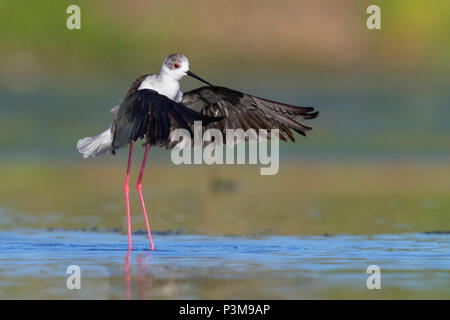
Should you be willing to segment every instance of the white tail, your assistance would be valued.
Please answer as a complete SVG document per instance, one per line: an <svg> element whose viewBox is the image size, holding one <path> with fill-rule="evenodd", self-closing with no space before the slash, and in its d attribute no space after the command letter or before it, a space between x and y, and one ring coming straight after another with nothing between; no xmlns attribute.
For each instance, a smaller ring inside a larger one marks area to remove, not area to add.
<svg viewBox="0 0 450 320"><path fill-rule="evenodd" d="M111 132L111 128L108 129L96 136L92 137L88 137L81 139L77 142L77 148L84 158L88 158L89 156L96 157L96 156L112 150L112 144L113 138Z"/></svg>

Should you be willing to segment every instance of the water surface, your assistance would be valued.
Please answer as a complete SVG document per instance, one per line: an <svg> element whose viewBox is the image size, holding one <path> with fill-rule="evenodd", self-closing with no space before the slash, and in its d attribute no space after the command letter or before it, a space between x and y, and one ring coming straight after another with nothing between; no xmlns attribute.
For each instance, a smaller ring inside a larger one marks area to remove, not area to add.
<svg viewBox="0 0 450 320"><path fill-rule="evenodd" d="M236 299L243 298L286 299L323 298L327 299L344 298L421 298L450 299L450 236L446 234L412 234L365 236L213 236L154 233L156 251L150 253L147 236L140 232L133 235L134 251L127 253L127 236L116 232L106 232L25 229L18 231L0 231L0 299L26 298L155 299ZM67 290L66 285L66 267L74 264L81 268L81 290ZM367 290L367 267L374 264L381 268L381 290Z"/></svg>

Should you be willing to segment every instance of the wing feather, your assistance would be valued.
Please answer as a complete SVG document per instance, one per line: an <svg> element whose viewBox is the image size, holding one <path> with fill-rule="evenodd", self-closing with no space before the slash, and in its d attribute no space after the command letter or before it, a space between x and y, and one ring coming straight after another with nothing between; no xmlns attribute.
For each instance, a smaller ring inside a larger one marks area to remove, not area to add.
<svg viewBox="0 0 450 320"><path fill-rule="evenodd" d="M295 106L254 96L230 89L222 87L216 87L206 86L184 93L181 103L187 107L193 110L209 116L224 116L225 118L219 121L208 124L205 129L214 128L221 130L223 134L223 138L226 139L226 129L254 129L258 132L261 128L269 131L273 129L279 129L279 139L286 141L289 139L295 142L295 137L293 131L305 136L307 131L313 129L299 122L299 118L306 120L314 119L318 116L319 112L312 107ZM231 143L227 140L227 144Z"/></svg>
<svg viewBox="0 0 450 320"><path fill-rule="evenodd" d="M181 128L191 131L195 121L202 121L203 126L223 118L212 117L199 113L184 106L153 90L147 89L142 89L128 95L122 102L118 109L112 126L113 140L112 145L113 151L146 136L147 142L154 146L164 146L168 148L173 146L169 138L172 131Z"/></svg>

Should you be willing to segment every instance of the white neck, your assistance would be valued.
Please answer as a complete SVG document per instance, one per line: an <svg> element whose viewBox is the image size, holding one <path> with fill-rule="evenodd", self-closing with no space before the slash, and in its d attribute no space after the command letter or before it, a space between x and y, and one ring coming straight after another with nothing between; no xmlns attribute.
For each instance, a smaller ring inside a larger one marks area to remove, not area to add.
<svg viewBox="0 0 450 320"><path fill-rule="evenodd" d="M145 89L151 89L157 91L158 93L166 96L172 100L179 102L181 99L182 94L180 90L180 84L178 80L173 78L165 72L161 71L161 73L157 75L151 75L147 76L138 89L138 90Z"/></svg>

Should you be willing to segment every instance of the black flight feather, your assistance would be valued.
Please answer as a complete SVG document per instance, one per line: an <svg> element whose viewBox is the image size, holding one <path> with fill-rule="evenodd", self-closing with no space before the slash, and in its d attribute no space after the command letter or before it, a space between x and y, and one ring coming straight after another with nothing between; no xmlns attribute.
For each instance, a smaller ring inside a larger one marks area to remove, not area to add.
<svg viewBox="0 0 450 320"><path fill-rule="evenodd" d="M143 89L134 92L126 96L119 108L112 126L113 139L112 146L114 150L120 148L145 136L148 143L154 146L164 146L168 147L172 146L169 140L171 131L181 128L191 131L195 121L202 121L202 125L207 125L223 118L208 116L187 108L183 105L175 102L167 97L153 90L147 89Z"/></svg>
<svg viewBox="0 0 450 320"><path fill-rule="evenodd" d="M211 116L224 116L226 117L222 120L208 124L205 129L214 128L218 129L222 132L224 143L226 140L226 129L254 129L258 133L259 129L266 129L269 134L272 129L278 129L280 139L285 141L289 138L292 141L296 141L292 131L294 131L305 136L307 131L313 128L304 125L299 122L297 118L308 120L316 118L320 112L314 111L314 107L304 107L291 105L257 97L227 88L214 86L206 86L184 93L181 103L185 106L200 113Z"/></svg>

